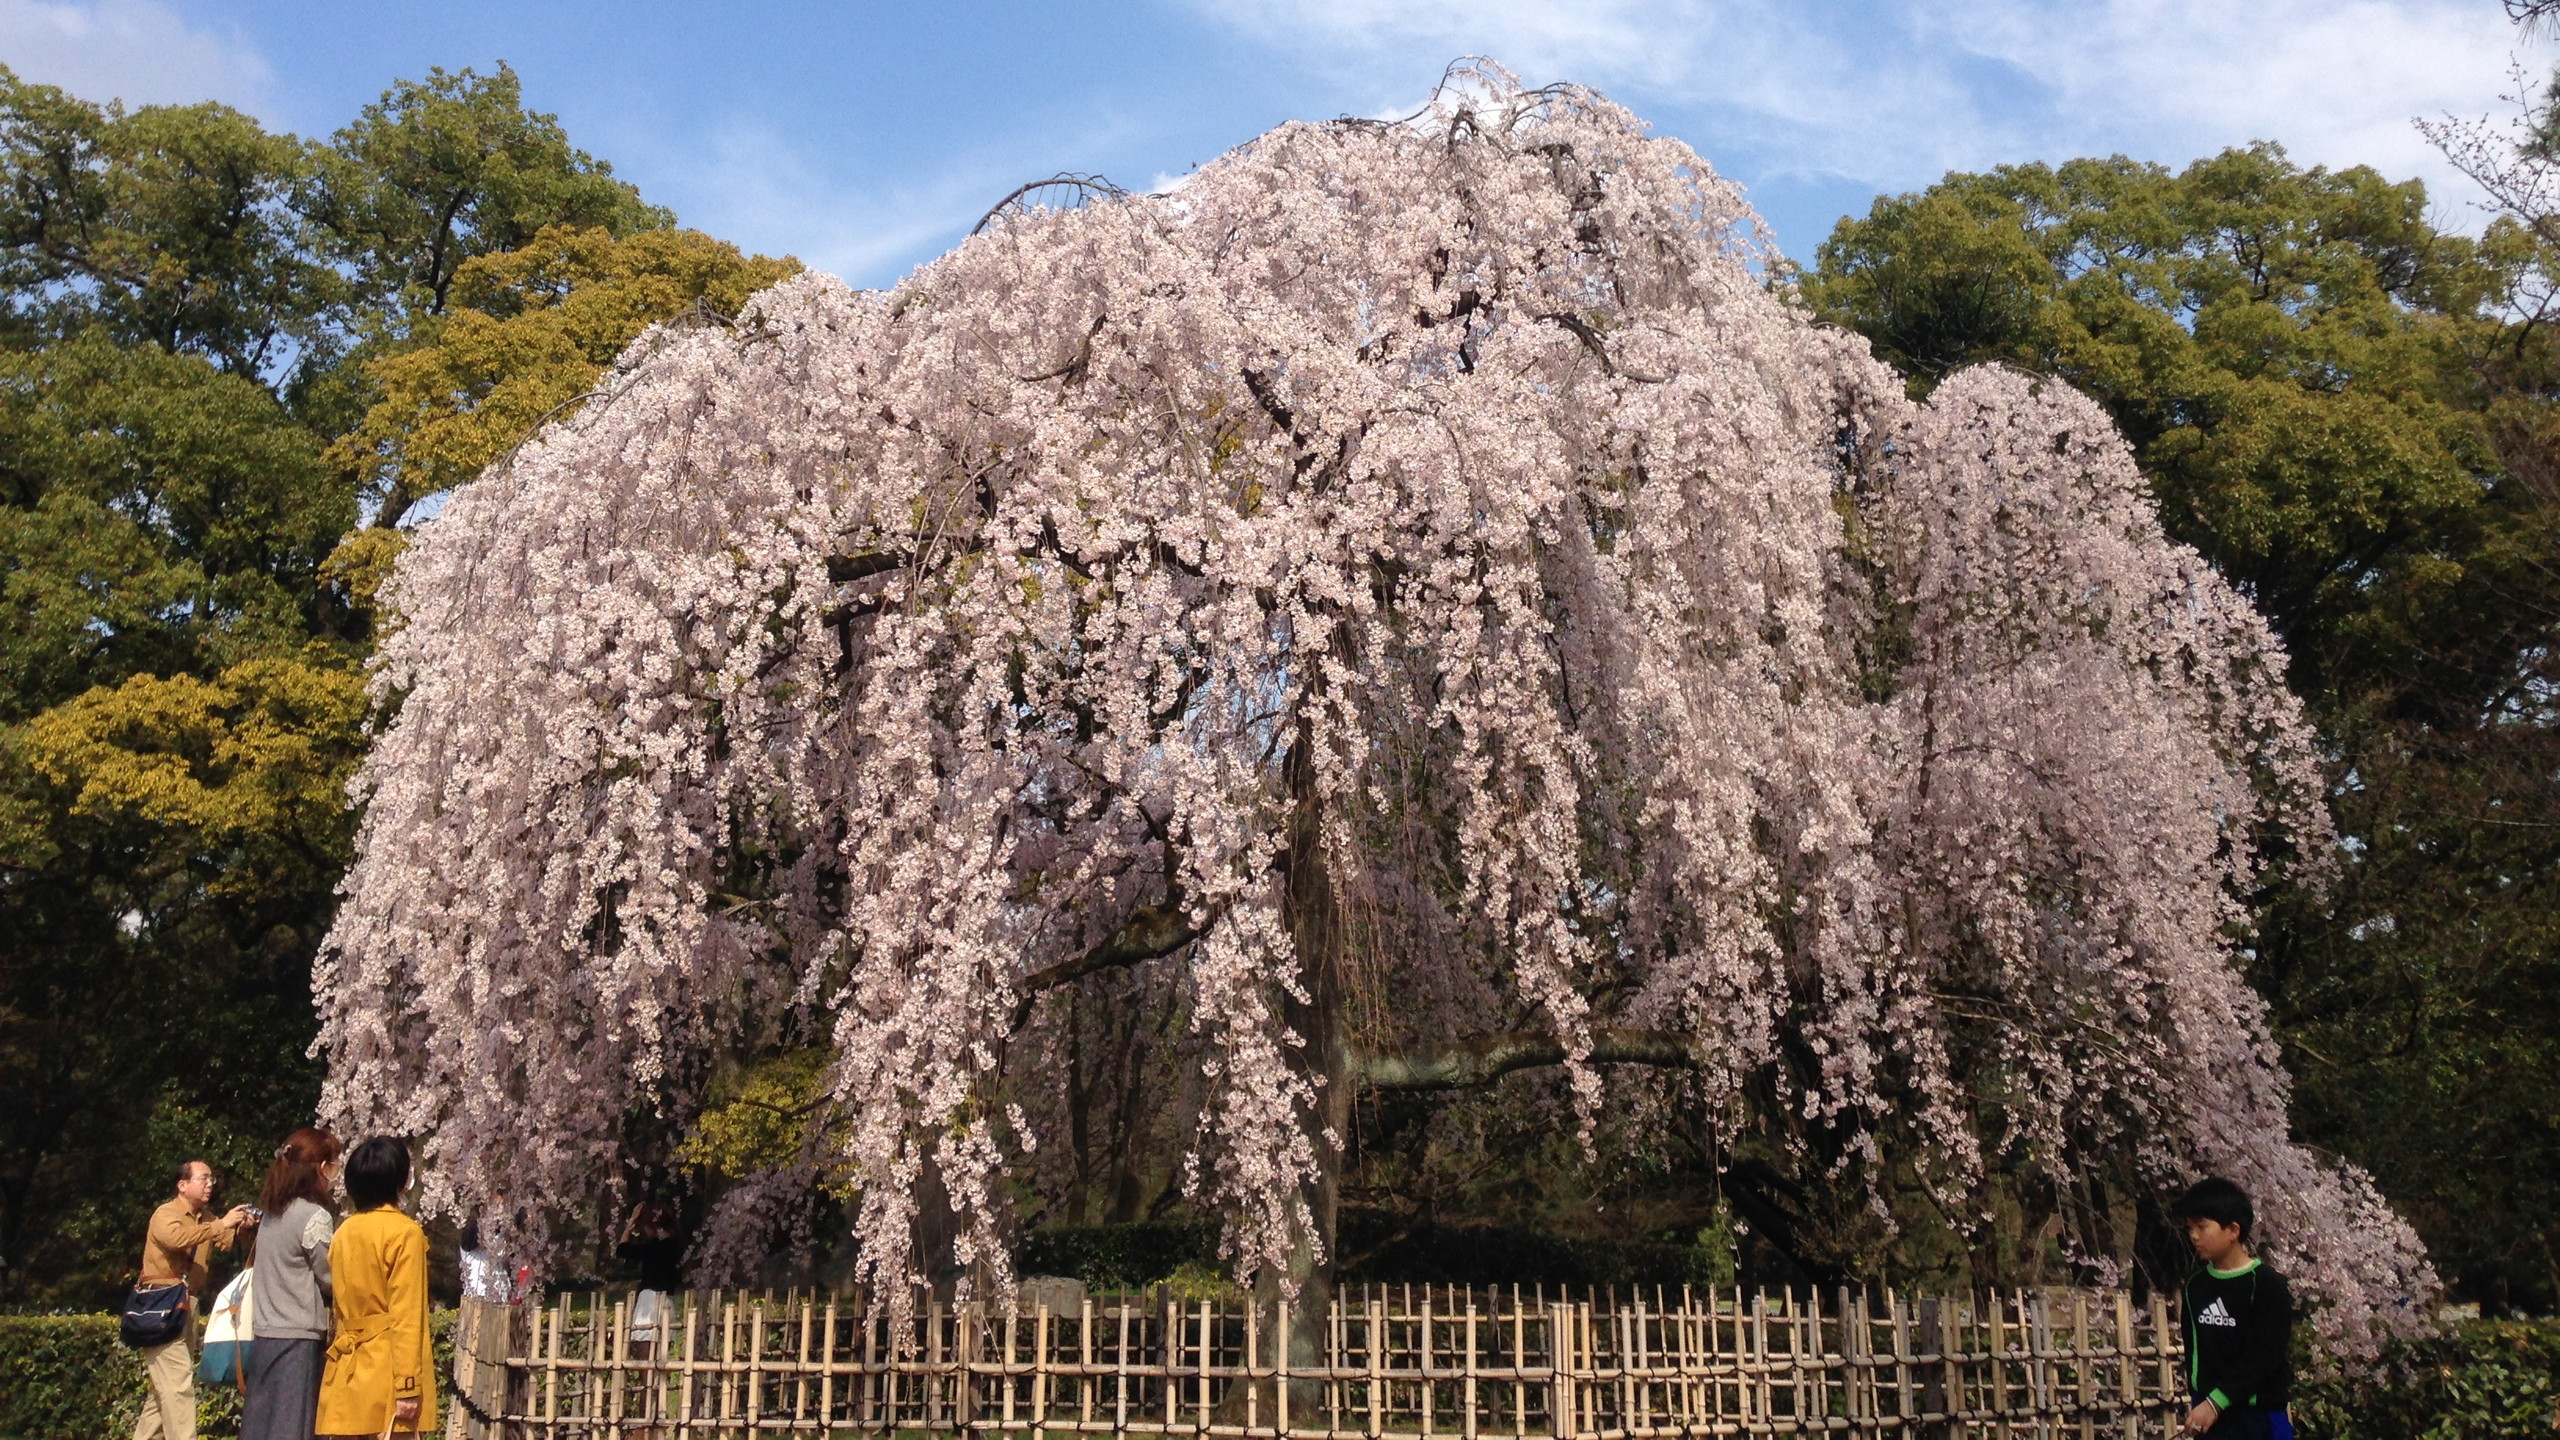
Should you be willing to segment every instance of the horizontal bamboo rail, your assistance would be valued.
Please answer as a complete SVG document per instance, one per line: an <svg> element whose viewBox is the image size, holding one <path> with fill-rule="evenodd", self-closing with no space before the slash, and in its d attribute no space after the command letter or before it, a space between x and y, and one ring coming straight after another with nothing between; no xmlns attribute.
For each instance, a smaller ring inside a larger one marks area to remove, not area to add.
<svg viewBox="0 0 2560 1440"><path fill-rule="evenodd" d="M634 1320L634 1296L597 1294L516 1307L465 1302L457 1335L453 1424L463 1440L908 1434L1368 1437L1372 1440L1600 1440L1813 1434L2135 1440L2174 1435L2185 1410L2178 1337L2160 1297L2138 1306L2125 1292L2053 1289L1916 1299L1889 1292L1663 1292L1604 1298L1424 1287L1351 1287L1330 1307L1320 1363L1287 1364L1289 1312L1228 1301L1102 1297L1054 1313L1048 1306L923 1306L906 1332L850 1297L808 1292L700 1292L666 1297L654 1316Z"/></svg>

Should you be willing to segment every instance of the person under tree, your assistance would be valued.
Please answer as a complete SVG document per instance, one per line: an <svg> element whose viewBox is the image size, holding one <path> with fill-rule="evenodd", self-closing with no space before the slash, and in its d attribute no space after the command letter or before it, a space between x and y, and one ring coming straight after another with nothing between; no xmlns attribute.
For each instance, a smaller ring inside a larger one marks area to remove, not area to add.
<svg viewBox="0 0 2560 1440"><path fill-rule="evenodd" d="M2293 1440L2289 1414L2290 1350L2294 1308L2287 1279L2248 1249L2255 1212L2246 1191L2230 1180L2208 1176L2185 1191L2174 1208L2202 1265L2183 1286L2183 1301L2192 1406L2184 1432L2227 1440Z"/></svg>

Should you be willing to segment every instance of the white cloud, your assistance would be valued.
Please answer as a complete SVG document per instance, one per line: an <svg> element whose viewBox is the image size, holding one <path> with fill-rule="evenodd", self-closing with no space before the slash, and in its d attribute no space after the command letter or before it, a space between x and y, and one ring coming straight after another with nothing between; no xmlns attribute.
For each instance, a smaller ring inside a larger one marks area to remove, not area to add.
<svg viewBox="0 0 2560 1440"><path fill-rule="evenodd" d="M54 85L93 101L123 100L129 106L221 100L247 108L263 96L272 77L266 64L244 41L190 29L180 14L155 0L99 0L95 3L46 3L42 0L0 0L0 60L25 80Z"/></svg>
<svg viewBox="0 0 2560 1440"><path fill-rule="evenodd" d="M885 182L876 163L854 146L844 156L830 156L803 135L787 133L765 123L735 118L712 127L704 137L676 141L662 135L634 135L608 148L613 153L651 155L646 193L674 207L682 222L764 254L793 253L804 262L860 286L887 286L956 243L998 202L1018 185L1065 171L1087 169L1073 158L1105 152L1126 132L1126 120L1106 113L1034 134L1005 136L893 172Z"/></svg>
<svg viewBox="0 0 2560 1440"><path fill-rule="evenodd" d="M2372 164L2393 176L2427 178L2449 223L2468 223L2444 201L2470 193L2409 125L2412 118L2495 108L2520 39L2497 6L2482 0L2118 0L1879 0L1855 7L1745 0L1193 0L1203 10L1372 94L1411 95L1417 57L1485 53L1538 81L1568 77L1609 91L1708 153L1741 151L1760 173L1837 177L1890 190L1925 183L1947 169L2115 151L2174 164L2255 139L2277 139L2305 163Z"/></svg>
<svg viewBox="0 0 2560 1440"><path fill-rule="evenodd" d="M938 251L985 213L988 206L1021 179L976 166L943 166L922 183L883 190L856 186L812 163L794 143L766 127L734 123L716 130L705 148L659 158L649 193L672 202L684 223L729 240L751 252L797 255L803 262L863 287L894 283L907 266Z"/></svg>

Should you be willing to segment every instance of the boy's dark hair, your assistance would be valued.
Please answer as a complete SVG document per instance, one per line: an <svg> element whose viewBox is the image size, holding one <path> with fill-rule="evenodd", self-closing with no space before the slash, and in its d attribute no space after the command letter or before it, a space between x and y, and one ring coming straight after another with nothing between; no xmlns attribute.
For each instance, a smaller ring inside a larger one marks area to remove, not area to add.
<svg viewBox="0 0 2560 1440"><path fill-rule="evenodd" d="M342 1179L350 1199L357 1209L370 1209L392 1204L406 1188L410 1177L410 1155L405 1141L393 1136L374 1136L360 1143L346 1160Z"/></svg>
<svg viewBox="0 0 2560 1440"><path fill-rule="evenodd" d="M2247 1193L2235 1182L2219 1177L2208 1177L2195 1183L2173 1205L2171 1215L2175 1220L2204 1219L2238 1227L2244 1240L2248 1238L2254 1224L2254 1210Z"/></svg>

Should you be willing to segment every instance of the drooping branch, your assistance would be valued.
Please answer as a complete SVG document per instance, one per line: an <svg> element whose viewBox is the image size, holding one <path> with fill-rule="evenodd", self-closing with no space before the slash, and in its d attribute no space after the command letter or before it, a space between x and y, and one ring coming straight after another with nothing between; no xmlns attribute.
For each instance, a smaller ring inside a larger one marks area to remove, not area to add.
<svg viewBox="0 0 2560 1440"><path fill-rule="evenodd" d="M1169 955L1196 937L1180 909L1150 906L1134 910L1128 922L1107 941L1080 956L1043 968L1017 983L1019 996L1012 1019L1012 1028L1017 1031L1027 1023L1039 994L1102 970L1137 964Z"/></svg>
<svg viewBox="0 0 2560 1440"><path fill-rule="evenodd" d="M1514 1032L1463 1040L1447 1046L1411 1049L1387 1054L1365 1054L1354 1058L1354 1073L1361 1087L1374 1090L1426 1091L1470 1088L1487 1084L1513 1071L1563 1064L1567 1058L1564 1044L1550 1033ZM1588 1063L1646 1065L1687 1069L1697 1063L1685 1040L1674 1033L1630 1028L1606 1028L1594 1030Z"/></svg>
<svg viewBox="0 0 2560 1440"><path fill-rule="evenodd" d="M1539 315L1539 319L1556 324L1572 333L1599 362L1608 375L1644 383L1663 383L1667 376L1622 369L1610 354L1601 333L1586 320L1569 312L1559 311Z"/></svg>

